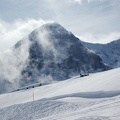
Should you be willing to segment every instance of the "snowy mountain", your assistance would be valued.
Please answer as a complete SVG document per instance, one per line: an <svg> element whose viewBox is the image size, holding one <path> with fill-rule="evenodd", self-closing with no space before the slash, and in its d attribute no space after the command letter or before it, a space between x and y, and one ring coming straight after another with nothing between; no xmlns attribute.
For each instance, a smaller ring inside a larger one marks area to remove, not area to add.
<svg viewBox="0 0 120 120"><path fill-rule="evenodd" d="M32 32L26 37L21 40L17 43L16 43L14 47L8 50L1 54L0 55L0 66L1 64L0 71L0 93L1 93L14 90L21 87L36 83L40 83L45 84L55 82L53 81L64 80L70 78L81 73L95 72L107 70L109 69L109 67L105 65L100 57L94 52L83 45L81 41L70 32L68 31L59 24L57 23L49 23L43 25Z"/></svg>
<svg viewBox="0 0 120 120"><path fill-rule="evenodd" d="M111 70L97 73L90 74L89 76L83 77L76 76L70 79L52 84L47 85L26 90L17 91L17 92L8 93L0 95L0 120L31 120L29 119L36 120L119 120L120 118L120 77L119 72L120 74L120 68L119 68Z"/></svg>
<svg viewBox="0 0 120 120"><path fill-rule="evenodd" d="M38 28L32 32L26 37L21 40L12 48L0 54L0 92L5 94L0 94L0 120L65 120L119 120L120 118L120 81L120 68L109 70L110 68L119 66L119 61L120 40L109 43L104 45L96 44L85 43L80 40L76 37L70 32L57 23L48 23ZM80 73L82 74L90 72L88 76L80 77ZM40 85L35 83L43 83ZM32 87L28 87L31 85L32 83ZM11 92L9 93L4 93L6 92ZM114 61L118 60L117 62ZM52 83L54 84L47 84Z"/></svg>
<svg viewBox="0 0 120 120"><path fill-rule="evenodd" d="M106 64L112 68L115 68L120 67L120 38L119 40L113 41L109 43L105 44L97 44L87 43L83 42L84 45L95 52L97 54L98 54L105 64Z"/></svg>
<svg viewBox="0 0 120 120"><path fill-rule="evenodd" d="M82 44L78 38L77 38L70 32L57 23L50 23L44 25L30 33L28 40L30 42L29 51L29 57L27 62L27 66L22 70L21 77L21 86L26 85L24 84L28 85L32 83L43 82L47 81L48 83L52 80L64 80L69 78L75 75L78 75L81 71L86 72L94 72L106 70L109 68L103 64L101 58L93 52L91 51ZM15 45L15 50L20 48L22 45L20 42Z"/></svg>

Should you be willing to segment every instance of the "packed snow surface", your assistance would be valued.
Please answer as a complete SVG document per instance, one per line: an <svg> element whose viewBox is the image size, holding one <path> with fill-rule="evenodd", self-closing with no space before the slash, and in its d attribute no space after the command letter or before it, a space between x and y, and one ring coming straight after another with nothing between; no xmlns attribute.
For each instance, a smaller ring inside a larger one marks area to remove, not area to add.
<svg viewBox="0 0 120 120"><path fill-rule="evenodd" d="M52 84L42 86L25 90L0 95L0 120L120 120L120 68L115 69L107 71L91 74L89 76L81 77L77 76L70 79Z"/></svg>

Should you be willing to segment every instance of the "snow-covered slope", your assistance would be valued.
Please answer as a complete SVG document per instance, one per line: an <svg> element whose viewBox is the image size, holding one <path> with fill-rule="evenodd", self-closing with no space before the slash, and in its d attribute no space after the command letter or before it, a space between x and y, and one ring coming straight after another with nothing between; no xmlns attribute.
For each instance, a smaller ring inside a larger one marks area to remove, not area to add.
<svg viewBox="0 0 120 120"><path fill-rule="evenodd" d="M20 91L7 94L4 94L0 95L0 119L3 120L13 119L18 120L27 120L32 119L32 120L36 119L45 120L78 120L111 120L109 119L115 120L119 120L120 118L120 112L119 114L120 108L120 77L119 72L120 74L120 68L115 69L107 71L91 74L88 76L80 78L79 76L63 81L52 84ZM33 99L33 95L34 97L34 102Z"/></svg>
<svg viewBox="0 0 120 120"><path fill-rule="evenodd" d="M115 68L120 67L120 38L119 40L113 41L109 43L105 44L97 44L87 43L83 42L83 44L87 47L92 50L100 56L104 63L111 67L111 68Z"/></svg>

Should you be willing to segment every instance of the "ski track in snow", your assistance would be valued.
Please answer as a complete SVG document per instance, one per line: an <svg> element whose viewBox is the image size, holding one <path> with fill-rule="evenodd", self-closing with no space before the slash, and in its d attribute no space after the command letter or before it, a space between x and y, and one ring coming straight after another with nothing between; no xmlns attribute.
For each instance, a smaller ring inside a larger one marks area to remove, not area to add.
<svg viewBox="0 0 120 120"><path fill-rule="evenodd" d="M40 120L68 120L74 120L80 119L80 120L84 118L88 119L88 120L92 118L93 120L95 119L97 120L98 118L101 120L105 118L107 120L109 118L109 114L111 114L110 118L111 117L115 117L113 116L114 112L113 112L116 108L117 105L117 109L114 113L120 115L119 113L120 107L120 96L118 96L116 97L111 98L95 99L76 98L73 99L80 99L79 100L79 102L72 102L68 102L67 99L71 99L70 98L66 98L66 100L58 99L57 101L55 100L40 100L32 102L21 104L11 106L0 110L0 119L4 118L6 120L29 120L36 119L40 118ZM107 117L106 115L107 111L109 113ZM48 117L48 116L52 116L53 117ZM105 111L105 116L104 114ZM104 116L106 117L103 117ZM120 119L120 116L119 117Z"/></svg>

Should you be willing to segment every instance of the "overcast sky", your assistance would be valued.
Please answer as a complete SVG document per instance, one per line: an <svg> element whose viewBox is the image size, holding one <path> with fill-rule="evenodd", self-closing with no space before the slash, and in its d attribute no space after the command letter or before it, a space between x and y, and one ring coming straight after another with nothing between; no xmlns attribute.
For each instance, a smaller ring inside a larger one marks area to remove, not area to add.
<svg viewBox="0 0 120 120"><path fill-rule="evenodd" d="M54 21L59 23L67 29L83 40L86 41L97 43L106 43L116 39L120 38L120 0L0 0L0 51L3 51L10 47L12 47L17 41L21 39L27 35L34 29L45 23L50 21Z"/></svg>

